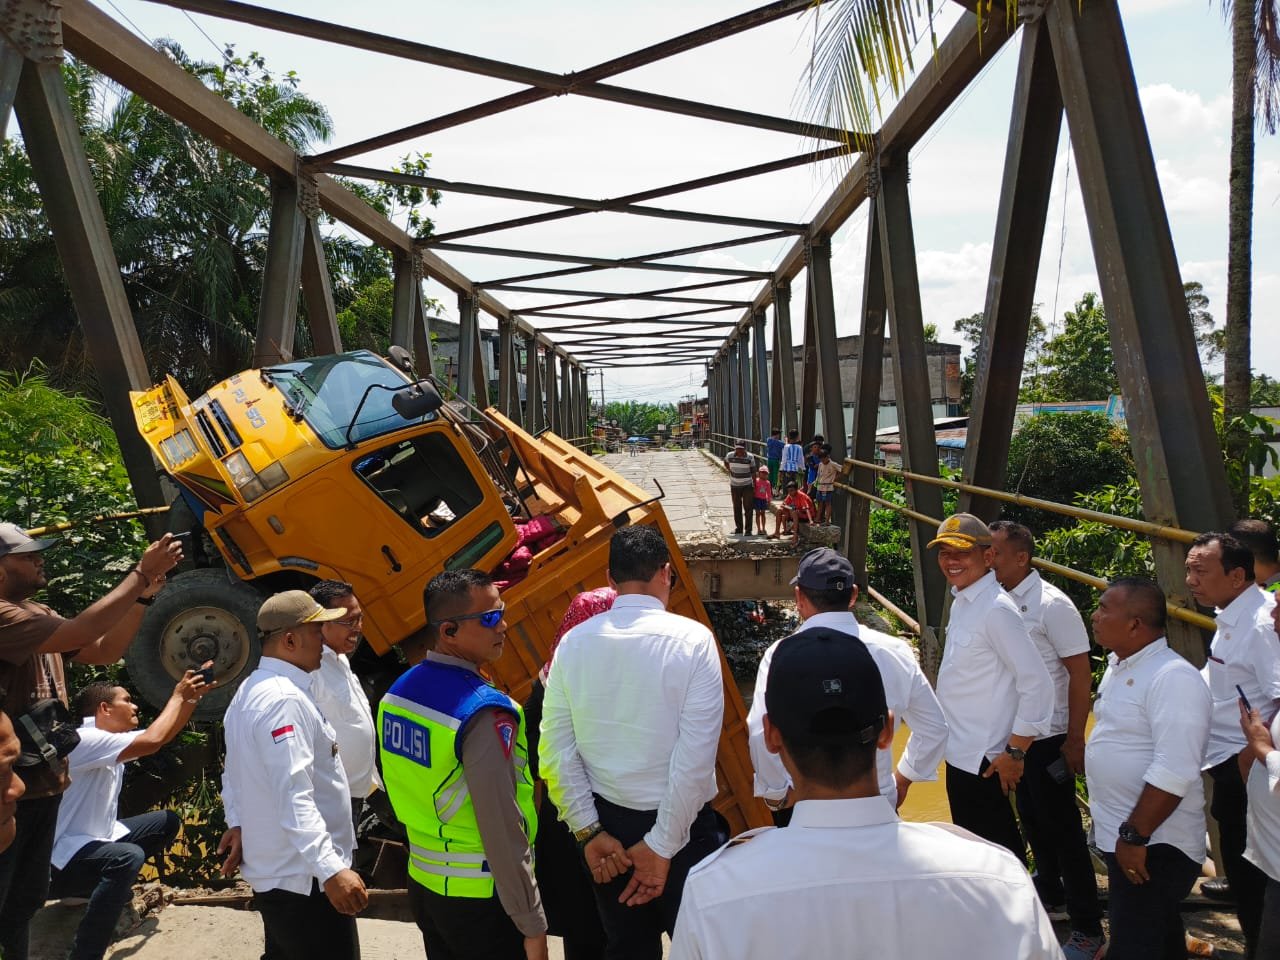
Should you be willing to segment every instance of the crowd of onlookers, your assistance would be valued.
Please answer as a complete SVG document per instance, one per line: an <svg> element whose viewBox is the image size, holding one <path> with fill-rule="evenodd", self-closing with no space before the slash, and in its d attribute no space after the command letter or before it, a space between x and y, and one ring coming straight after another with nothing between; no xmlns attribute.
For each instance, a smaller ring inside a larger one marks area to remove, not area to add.
<svg viewBox="0 0 1280 960"><path fill-rule="evenodd" d="M804 525L830 523L835 484L841 468L831 458L832 447L820 433L809 442L807 449L801 445L799 431L791 430L784 444L780 429L774 429L764 443L765 455L764 460L747 451L747 440L737 440L733 449L723 460L729 474L734 516L734 535L751 537L754 527L755 535L776 539L787 535L796 544ZM773 534L767 532L768 513L774 500L780 501L776 508Z"/></svg>
<svg viewBox="0 0 1280 960"><path fill-rule="evenodd" d="M937 684L929 683L908 643L858 623L856 574L848 558L825 546L805 552L791 585L802 627L764 651L746 724L755 790L781 829L754 829L732 840L715 805L726 678L714 637L704 624L666 610L676 575L665 539L654 526L624 526L611 538L607 587L579 593L570 604L531 692L522 704L490 684L483 670L505 652L508 613L498 584L480 570L446 570L424 588L425 644L374 710L350 665L365 619L352 585L333 580L267 597L257 615L263 657L226 708L222 869L251 885L269 960L360 957L355 917L368 905L367 877L354 867L359 823L373 812L406 842L408 902L430 958L546 958L548 933L563 937L568 960L660 957L665 932L674 958L810 956L869 956L1099 959L1176 958L1209 946L1186 935L1180 907L1207 865L1209 813L1249 958L1280 958L1280 552L1272 529L1256 519L1196 537L1186 556L1185 584L1197 603L1215 611L1216 628L1199 671L1166 640L1167 598L1154 581L1132 576L1109 583L1092 615L1092 640L1106 652L1105 674L1093 693L1089 633L1073 602L1036 571L1034 534L1023 525L960 513L945 519L930 544L952 596ZM0 523L0 948L7 959L26 960L30 919L49 894L87 898L70 957L101 959L142 864L172 844L181 824L168 810L118 819L124 765L171 742L215 683L207 670L188 670L145 730L125 687L96 681L69 698L63 660L115 663L183 552L171 534L152 544L117 588L70 620L32 599L45 584L42 553L55 544ZM952 824L905 823L897 815L914 782L936 779L943 769ZM755 501L773 497L768 465L747 464L741 444L726 464ZM815 494L833 482L821 441L811 446ZM799 492L795 453L785 444L776 465ZM1088 783L1089 832L1077 802L1077 777ZM891 750L898 722L911 730L896 764ZM1105 910L1092 857L1106 864ZM1050 919L1067 920L1070 937L1060 945Z"/></svg>

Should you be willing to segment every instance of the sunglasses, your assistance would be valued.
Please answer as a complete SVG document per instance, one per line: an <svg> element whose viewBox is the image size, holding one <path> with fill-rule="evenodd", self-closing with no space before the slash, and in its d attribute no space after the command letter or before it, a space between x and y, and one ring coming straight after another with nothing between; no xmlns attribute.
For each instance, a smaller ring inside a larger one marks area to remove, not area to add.
<svg viewBox="0 0 1280 960"><path fill-rule="evenodd" d="M496 627L504 617L505 611L505 605L483 612L450 617L438 622L437 624L451 621L478 620L483 627L491 629Z"/></svg>

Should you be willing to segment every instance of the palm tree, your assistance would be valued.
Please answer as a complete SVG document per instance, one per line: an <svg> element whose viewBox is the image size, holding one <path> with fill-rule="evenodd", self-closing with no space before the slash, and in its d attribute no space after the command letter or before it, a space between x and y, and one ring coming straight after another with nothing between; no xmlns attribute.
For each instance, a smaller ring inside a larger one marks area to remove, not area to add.
<svg viewBox="0 0 1280 960"><path fill-rule="evenodd" d="M1239 418L1249 412L1252 374L1250 353L1252 274L1251 258L1255 154L1254 147L1255 125L1260 117L1266 131L1274 135L1280 115L1280 0L1223 0L1224 13L1230 21L1232 40L1232 114L1229 187L1227 301L1224 360L1224 417L1227 424L1226 456L1243 463L1248 445L1248 432ZM1232 493L1238 512L1248 511L1248 485L1237 484Z"/></svg>

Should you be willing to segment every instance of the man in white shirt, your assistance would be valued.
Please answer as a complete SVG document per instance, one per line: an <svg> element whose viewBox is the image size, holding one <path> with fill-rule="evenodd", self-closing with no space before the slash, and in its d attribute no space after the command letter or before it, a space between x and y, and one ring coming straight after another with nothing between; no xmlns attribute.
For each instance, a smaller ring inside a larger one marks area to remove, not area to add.
<svg viewBox="0 0 1280 960"><path fill-rule="evenodd" d="M125 688L106 681L91 682L78 695L76 705L82 718L79 743L68 756L71 783L59 807L52 858L51 891L55 897L87 897L89 902L78 927L69 956L71 960L102 960L121 912L132 897L132 887L145 860L166 850L177 836L182 821L173 811L162 810L118 820L118 804L126 762L156 753L185 727L201 698L210 688L199 671L187 671L153 724L138 731L138 709Z"/></svg>
<svg viewBox="0 0 1280 960"><path fill-rule="evenodd" d="M780 642L773 655L766 692L765 739L769 749L779 753L794 785L797 802L788 828L749 831L703 862L690 873L670 955L672 960L874 957L921 960L955 956L1011 960L1062 958L1051 924L1022 865L1005 850L952 825L903 823L879 785L877 754L889 753L894 722L872 651L847 633L823 627L810 627Z"/></svg>
<svg viewBox="0 0 1280 960"><path fill-rule="evenodd" d="M985 524L973 515L961 513L944 520L929 547L939 546L938 563L954 595L936 691L949 727L946 755L946 787L953 822L1009 849L1020 860L1025 862L1025 848L1008 796L1023 776L1025 752L1035 740L1048 734L1055 702L1052 681L1013 600L1002 589L987 564L991 535Z"/></svg>
<svg viewBox="0 0 1280 960"><path fill-rule="evenodd" d="M265 601L257 617L263 655L258 667L239 687L225 715L226 756L222 792L228 829L218 848L227 853L222 872L229 876L237 867L254 891L265 934L267 960L359 960L355 915L368 904L364 883L350 867L355 842L346 776L339 758L336 730L319 713L310 695L311 676L320 667L323 646L321 624L344 616L342 609L324 609L304 591L279 592Z"/></svg>
<svg viewBox="0 0 1280 960"><path fill-rule="evenodd" d="M568 631L557 648L546 687L539 753L540 767L552 800L578 841L594 880L596 897L607 939L608 960L657 960L661 955L661 933L673 931L686 872L726 839L710 802L716 794L715 761L723 718L723 680L718 649L710 631L700 623L665 611L673 577L667 544L655 526L626 526L615 533L610 544L609 583L619 594L611 609Z"/></svg>
<svg viewBox="0 0 1280 960"><path fill-rule="evenodd" d="M1053 681L1055 704L1048 735L1037 739L1026 752L1024 774L1016 789L1018 815L1036 864L1035 881L1043 903L1065 906L1073 934L1063 950L1068 960L1094 960L1103 948L1102 907L1099 901L1096 878L1076 800L1075 775L1084 771L1085 728L1092 700L1092 678L1089 660L1090 640L1078 610L1064 591L1045 581L1031 565L1036 541L1028 527L1007 520L990 524L992 543L988 561L1000 584L1017 605L1030 636Z"/></svg>
<svg viewBox="0 0 1280 960"><path fill-rule="evenodd" d="M1267 879L1255 956L1263 958L1280 956L1280 749L1280 713L1268 725L1259 712L1240 703L1241 724L1248 745L1241 755L1241 767L1247 770L1248 809L1246 859L1266 875ZM1274 631L1280 636L1280 605L1271 607Z"/></svg>
<svg viewBox="0 0 1280 960"><path fill-rule="evenodd" d="M1220 852L1246 944L1246 956L1253 956L1261 917L1265 876L1243 856L1246 842L1247 797L1238 756L1246 744L1240 725L1237 685L1252 706L1269 720L1280 708L1280 647L1276 644L1270 616L1271 598L1255 584L1252 552L1227 533L1206 533L1194 539L1186 559L1186 584L1196 602L1215 609L1217 626L1202 674L1213 701L1213 719L1203 766L1214 782L1210 811L1218 824Z"/></svg>
<svg viewBox="0 0 1280 960"><path fill-rule="evenodd" d="M366 799L383 787L376 765L377 746L372 713L368 699L348 660L360 643L364 614L351 584L334 580L325 580L313 586L308 592L323 608L342 611L342 617L322 623L321 632L324 643L320 667L312 677L312 697L324 718L334 727L338 741L338 752L350 787L353 821L358 826L360 814Z"/></svg>
<svg viewBox="0 0 1280 960"><path fill-rule="evenodd" d="M1187 945L1179 905L1194 884L1205 854L1204 798L1200 767L1209 733L1211 702L1207 689L1190 663L1168 648L1164 635L1167 601L1157 584L1142 578L1122 578L1103 593L1092 619L1095 640L1111 654L1094 704L1095 724L1086 749L1086 769L1095 842L1108 864L1110 939L1107 960L1183 960Z"/></svg>
<svg viewBox="0 0 1280 960"><path fill-rule="evenodd" d="M900 807L912 782L935 780L945 752L948 728L943 712L908 643L858 624L852 610L858 594L852 564L835 550L824 547L812 549L801 560L792 582L797 610L806 630L822 626L860 640L868 647L883 679L887 701L895 717L906 722L912 731L896 770L888 750L876 754L880 790L895 808ZM761 659L748 718L749 745L755 774L755 791L775 813L775 821L782 827L790 816L781 816L790 805L791 782L780 756L765 744L763 724L769 669L780 640L767 649Z"/></svg>

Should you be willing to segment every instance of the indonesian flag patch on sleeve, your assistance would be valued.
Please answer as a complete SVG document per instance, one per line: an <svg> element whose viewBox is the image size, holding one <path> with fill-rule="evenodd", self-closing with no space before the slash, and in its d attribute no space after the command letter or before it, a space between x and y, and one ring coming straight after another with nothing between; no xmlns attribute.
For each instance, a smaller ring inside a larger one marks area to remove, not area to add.
<svg viewBox="0 0 1280 960"><path fill-rule="evenodd" d="M516 732L516 720L508 715L499 715L494 722L494 728L502 745L505 756L509 759L512 754Z"/></svg>
<svg viewBox="0 0 1280 960"><path fill-rule="evenodd" d="M293 724L289 724L275 729L270 732L274 743L279 743L285 740L293 738L295 735Z"/></svg>

